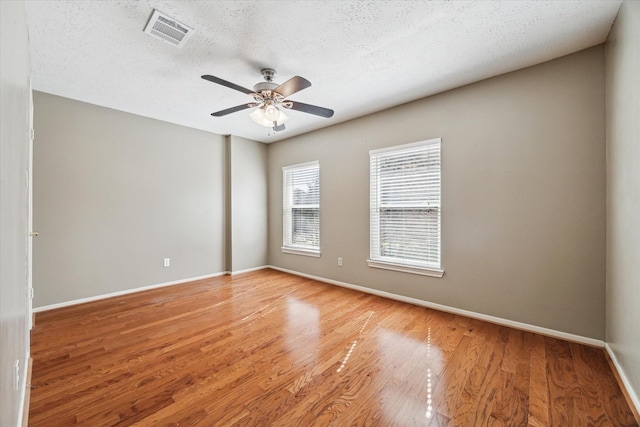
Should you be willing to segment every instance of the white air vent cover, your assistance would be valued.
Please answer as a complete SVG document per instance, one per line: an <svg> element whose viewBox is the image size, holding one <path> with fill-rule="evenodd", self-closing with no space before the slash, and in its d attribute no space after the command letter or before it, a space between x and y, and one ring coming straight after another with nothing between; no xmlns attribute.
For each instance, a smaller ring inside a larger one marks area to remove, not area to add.
<svg viewBox="0 0 640 427"><path fill-rule="evenodd" d="M144 30L144 32L151 35L166 41L178 47L182 47L195 31L195 30L163 14L155 9Z"/></svg>

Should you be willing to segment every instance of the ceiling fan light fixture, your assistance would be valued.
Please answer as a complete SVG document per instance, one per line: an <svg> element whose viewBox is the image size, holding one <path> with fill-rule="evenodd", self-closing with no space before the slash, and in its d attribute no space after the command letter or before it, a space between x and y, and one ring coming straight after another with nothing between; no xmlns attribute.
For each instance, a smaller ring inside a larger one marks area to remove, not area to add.
<svg viewBox="0 0 640 427"><path fill-rule="evenodd" d="M271 128L274 127L274 121L278 127L284 123L290 118L286 115L276 107L272 105L261 107L253 111L250 115L251 119L262 126ZM270 107L275 111L275 120L270 120L268 116L266 110Z"/></svg>
<svg viewBox="0 0 640 427"><path fill-rule="evenodd" d="M278 126L279 126L285 123L289 118L289 117L279 110L279 114L277 119L276 121Z"/></svg>
<svg viewBox="0 0 640 427"><path fill-rule="evenodd" d="M280 112L277 107L276 107L272 104L268 104L267 106L266 104L264 111L264 115L266 119L272 121L272 122L277 120Z"/></svg>

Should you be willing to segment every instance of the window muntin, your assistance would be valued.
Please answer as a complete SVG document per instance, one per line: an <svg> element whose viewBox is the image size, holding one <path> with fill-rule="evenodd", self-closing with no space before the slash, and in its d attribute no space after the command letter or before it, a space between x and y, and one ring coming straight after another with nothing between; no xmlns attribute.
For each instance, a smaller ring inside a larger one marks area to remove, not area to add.
<svg viewBox="0 0 640 427"><path fill-rule="evenodd" d="M315 256L320 256L320 235L319 231L320 219L320 206L319 193L320 187L319 162L315 161L307 163L283 167L283 252Z"/></svg>
<svg viewBox="0 0 640 427"><path fill-rule="evenodd" d="M377 150L370 151L370 266L440 276L442 275L440 255L441 239L440 184L440 139L425 141Z"/></svg>

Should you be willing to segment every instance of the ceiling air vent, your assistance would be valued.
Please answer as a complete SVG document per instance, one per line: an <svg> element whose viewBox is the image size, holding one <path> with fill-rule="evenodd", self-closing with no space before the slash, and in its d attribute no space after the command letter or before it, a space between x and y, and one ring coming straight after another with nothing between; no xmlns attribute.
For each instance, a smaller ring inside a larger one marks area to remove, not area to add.
<svg viewBox="0 0 640 427"><path fill-rule="evenodd" d="M182 47L195 31L195 30L163 14L155 9L144 30L144 32L168 42L177 47Z"/></svg>

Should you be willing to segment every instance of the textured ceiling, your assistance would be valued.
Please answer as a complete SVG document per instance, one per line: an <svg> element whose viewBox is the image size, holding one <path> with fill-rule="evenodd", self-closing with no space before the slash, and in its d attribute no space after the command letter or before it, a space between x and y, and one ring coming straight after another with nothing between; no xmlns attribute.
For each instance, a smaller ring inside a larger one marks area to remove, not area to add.
<svg viewBox="0 0 640 427"><path fill-rule="evenodd" d="M553 1L161 1L157 0L125 1L55 1L26 1L30 36L33 87L37 90L219 134L231 134L268 143L325 127L456 87L555 58L604 42L622 1L617 0ZM212 112L251 101L249 96L199 78L207 73L248 88L261 81L260 68L276 68L278 84L298 75L310 80L313 86L291 96L291 100L332 108L336 115L328 119L290 110L286 130L275 134L249 119L250 109L220 118L211 117ZM195 29L194 34L182 49L142 32L154 8Z"/></svg>

